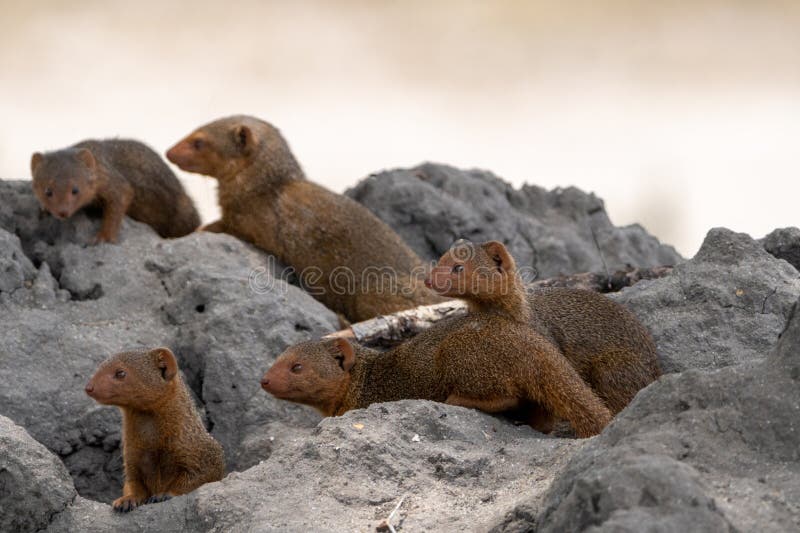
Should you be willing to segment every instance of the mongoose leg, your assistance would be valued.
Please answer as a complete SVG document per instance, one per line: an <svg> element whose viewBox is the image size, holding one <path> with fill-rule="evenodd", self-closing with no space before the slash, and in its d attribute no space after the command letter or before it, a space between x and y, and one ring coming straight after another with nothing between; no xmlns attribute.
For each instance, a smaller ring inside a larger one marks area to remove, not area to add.
<svg viewBox="0 0 800 533"><path fill-rule="evenodd" d="M112 503L113 509L118 512L129 512L141 504L146 497L147 493L145 488L134 475L129 477L129 473L126 468L126 480L123 487L123 495Z"/></svg>
<svg viewBox="0 0 800 533"><path fill-rule="evenodd" d="M533 342L529 344L531 351L537 353L536 374L525 380L520 384L526 387L531 397L528 399L539 403L557 417L562 418L570 422L578 437L583 438L599 434L612 418L611 413L602 401L589 387L566 359L552 347Z"/></svg>
<svg viewBox="0 0 800 533"><path fill-rule="evenodd" d="M531 404L526 410L526 421L532 428L542 433L547 434L551 433L555 425L555 418L552 413L542 406L538 404Z"/></svg>
<svg viewBox="0 0 800 533"><path fill-rule="evenodd" d="M477 409L486 412L493 413L505 411L518 407L519 403L519 398L512 398L508 397L487 399L472 398L457 394L450 394L444 403L470 408Z"/></svg>
<svg viewBox="0 0 800 533"><path fill-rule="evenodd" d="M120 225L125 215L132 200L133 195L130 190L119 198L108 199L105 203L103 209L103 215L101 229L93 240L93 244L97 244L103 242L113 243L117 241Z"/></svg>
<svg viewBox="0 0 800 533"><path fill-rule="evenodd" d="M190 492L204 483L210 481L202 473L192 472L185 470L183 470L168 487L167 494L174 495L180 495Z"/></svg>

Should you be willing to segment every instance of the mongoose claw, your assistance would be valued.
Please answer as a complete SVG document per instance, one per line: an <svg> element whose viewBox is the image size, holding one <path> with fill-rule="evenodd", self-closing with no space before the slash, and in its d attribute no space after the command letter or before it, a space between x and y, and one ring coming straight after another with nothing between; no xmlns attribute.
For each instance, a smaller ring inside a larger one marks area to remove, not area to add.
<svg viewBox="0 0 800 533"><path fill-rule="evenodd" d="M126 513L131 511L138 506L137 501L132 497L120 497L113 502L112 506L115 512Z"/></svg>
<svg viewBox="0 0 800 533"><path fill-rule="evenodd" d="M143 502L146 504L158 503L169 500L173 497L168 494L163 493L161 494L156 494L149 497Z"/></svg>

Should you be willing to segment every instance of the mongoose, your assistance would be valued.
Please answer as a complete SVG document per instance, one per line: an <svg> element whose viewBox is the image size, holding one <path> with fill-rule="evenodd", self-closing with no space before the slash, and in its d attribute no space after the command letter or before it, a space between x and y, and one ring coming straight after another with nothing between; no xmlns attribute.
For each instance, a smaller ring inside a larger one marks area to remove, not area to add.
<svg viewBox="0 0 800 533"><path fill-rule="evenodd" d="M477 245L463 240L455 243L432 270L426 284L440 294L466 300L472 312L497 313L510 319L529 324L542 339L567 358L580 375L592 388L614 414L622 410L640 390L659 377L661 373L654 342L645 327L623 306L598 293L584 290L560 288L544 289L528 294L511 255L501 242L492 241Z"/></svg>
<svg viewBox="0 0 800 533"><path fill-rule="evenodd" d="M184 382L179 373L175 356L167 347L149 350L119 353L104 361L85 387L86 394L102 404L119 406L123 417L122 440L125 480L122 496L113 502L113 509L127 513L139 505L159 502L194 490L204 484L222 479L224 472L224 456L222 447L205 429Z"/></svg>
<svg viewBox="0 0 800 533"><path fill-rule="evenodd" d="M172 147L166 154L168 159L184 170L214 177L219 181L219 198L222 214L221 219L204 227L208 231L229 233L268 252L295 269L303 285L315 298L353 322L443 300L424 286L425 269L421 260L394 231L363 206L351 199L332 192L308 180L280 132L269 123L249 116L231 116L202 126Z"/></svg>
<svg viewBox="0 0 800 533"><path fill-rule="evenodd" d="M116 242L123 217L127 214L133 219L149 225L161 236L167 238L180 237L192 232L200 225L200 218L191 199L184 190L177 177L157 153L142 143L132 140L85 140L68 148L42 154L38 152L32 155L31 164L34 191L41 205L59 220L68 218L81 208L92 205L100 206L103 211L102 225L93 242Z"/></svg>
<svg viewBox="0 0 800 533"><path fill-rule="evenodd" d="M344 338L305 342L291 347L282 354L261 379L262 388L278 398L312 406L326 416L338 416L352 409L366 407L373 403L410 399L425 399L473 408L492 413L514 411L536 429L548 433L552 428L550 419L557 417L569 421L578 437L588 437L599 433L611 419L611 413L560 353L527 325L508 320L498 315L486 315L481 312L442 321L403 344L385 353L352 344Z"/></svg>

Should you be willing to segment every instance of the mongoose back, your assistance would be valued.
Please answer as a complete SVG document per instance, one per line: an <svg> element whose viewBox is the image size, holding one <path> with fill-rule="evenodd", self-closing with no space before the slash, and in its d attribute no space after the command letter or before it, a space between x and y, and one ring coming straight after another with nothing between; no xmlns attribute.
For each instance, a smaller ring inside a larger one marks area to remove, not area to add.
<svg viewBox="0 0 800 533"><path fill-rule="evenodd" d="M654 343L646 328L623 306L598 293L584 290L560 288L539 290L528 294L511 255L502 243L494 241L476 245L467 241L457 241L432 270L428 283L438 294L465 299L473 311L492 312L529 323L538 334L566 357L581 376L603 400L614 415L623 409L641 389L659 377L661 373Z"/></svg>
<svg viewBox="0 0 800 533"><path fill-rule="evenodd" d="M373 403L406 399L426 399L493 412L515 411L533 427L544 432L551 432L556 417L569 421L578 437L586 437L599 433L611 419L611 413L552 342L538 334L528 323L493 309L475 308L466 316L443 320L392 350L384 353L352 345L345 339L301 343L284 352L262 378L262 388L276 397L313 406L327 416L339 415L351 409L365 407Z"/></svg>
<svg viewBox="0 0 800 533"><path fill-rule="evenodd" d="M103 209L102 225L93 242L116 242L123 217L127 214L133 219L149 225L161 236L166 238L179 237L192 232L200 225L200 219L192 201L173 172L157 153L138 141L116 139L112 140L86 140L66 149L45 153L34 153L30 161L34 191L41 205L57 218L67 219L84 206L96 205Z"/></svg>
<svg viewBox="0 0 800 533"><path fill-rule="evenodd" d="M179 374L175 355L165 347L151 350L119 353L104 361L85 387L86 394L102 404L119 406L123 416L122 440L125 480L122 496L113 502L113 509L126 513L139 505L163 501L173 496L188 493L206 483L220 480L224 474L224 456L222 446L205 430L186 385Z"/></svg>
<svg viewBox="0 0 800 533"><path fill-rule="evenodd" d="M184 170L212 176L218 180L222 218L204 228L209 231L229 233L274 255L297 271L304 287L316 298L353 322L443 300L424 287L425 270L421 260L394 231L363 206L353 200L307 180L301 168L280 132L269 123L249 116L233 116L216 121L201 127L179 142L167 152L167 158Z"/></svg>

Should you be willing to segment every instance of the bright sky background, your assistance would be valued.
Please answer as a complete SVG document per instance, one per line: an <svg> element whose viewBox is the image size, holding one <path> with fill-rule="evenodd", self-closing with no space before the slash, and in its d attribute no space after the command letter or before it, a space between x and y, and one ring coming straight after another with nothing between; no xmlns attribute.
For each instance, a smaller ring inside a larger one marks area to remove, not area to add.
<svg viewBox="0 0 800 533"><path fill-rule="evenodd" d="M528 1L175 2L98 0L25 2L0 0L0 179L28 179L31 152L63 147L85 138L117 136L140 138L161 152L198 125L231 113L249 113L273 122L283 131L311 179L341 192L373 171L431 161L489 169L517 186L526 182L548 187L573 185L599 194L616 224L638 222L689 257L695 253L709 227L725 226L760 237L778 226L797 225L800 167L800 1L699 0L694 2L606 1ZM217 213L214 180L180 173L207 221Z"/></svg>

